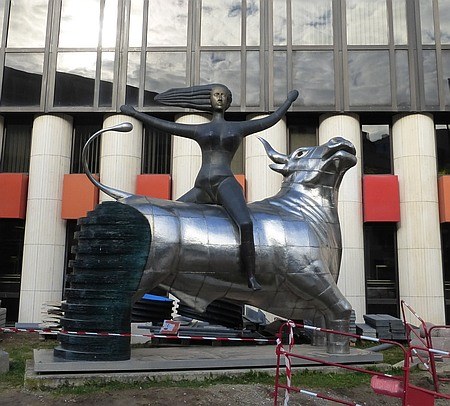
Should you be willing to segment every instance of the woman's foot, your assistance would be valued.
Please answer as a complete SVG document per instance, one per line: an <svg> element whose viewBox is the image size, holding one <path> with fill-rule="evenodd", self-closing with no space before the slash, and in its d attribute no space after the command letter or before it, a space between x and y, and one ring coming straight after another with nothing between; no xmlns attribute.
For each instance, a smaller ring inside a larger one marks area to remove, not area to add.
<svg viewBox="0 0 450 406"><path fill-rule="evenodd" d="M257 281L254 275L250 276L249 275L248 282L248 287L254 291L256 291L261 290L261 286Z"/></svg>

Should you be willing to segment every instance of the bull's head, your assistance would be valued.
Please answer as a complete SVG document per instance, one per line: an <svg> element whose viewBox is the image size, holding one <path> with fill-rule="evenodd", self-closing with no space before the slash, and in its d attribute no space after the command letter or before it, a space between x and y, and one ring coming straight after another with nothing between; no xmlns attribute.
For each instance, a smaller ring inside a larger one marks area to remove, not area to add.
<svg viewBox="0 0 450 406"><path fill-rule="evenodd" d="M271 169L282 174L287 182L297 183L311 187L323 185L337 187L340 183L345 172L356 164L356 150L352 143L340 137L336 137L331 139L326 143L319 146L311 147L302 147L287 155L281 154L274 150L266 140L258 137L262 142L269 157L274 163L270 165Z"/></svg>

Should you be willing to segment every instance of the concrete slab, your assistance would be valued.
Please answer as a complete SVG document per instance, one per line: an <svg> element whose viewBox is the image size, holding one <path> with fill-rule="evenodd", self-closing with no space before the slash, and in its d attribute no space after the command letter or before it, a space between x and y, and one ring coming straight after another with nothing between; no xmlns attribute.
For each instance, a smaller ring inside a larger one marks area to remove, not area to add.
<svg viewBox="0 0 450 406"><path fill-rule="evenodd" d="M261 345L257 346L234 346L214 347L210 346L168 347L156 347L132 349L130 361L67 361L53 357L53 350L34 350L34 373L43 374L66 373L64 374L119 372L148 372L208 370L229 369L238 369L242 368L256 370L263 368L276 368L275 345ZM351 348L350 354L340 355L327 354L325 349L308 345L299 345L294 348L296 353L306 355L313 358L319 358L329 362L348 364L366 364L382 362L383 358L382 354L360 349ZM321 365L315 362L299 359L293 359L293 366L307 366L311 367Z"/></svg>
<svg viewBox="0 0 450 406"><path fill-rule="evenodd" d="M257 372L275 375L276 369L275 345L261 345L259 346L216 347L206 346L185 346L157 347L133 349L130 361L92 362L66 361L54 358L52 350L34 350L34 361L28 360L25 375L25 387L29 389L54 388L65 385L76 386L90 382L105 383L114 381L127 382L138 382L172 380L198 380L209 379L221 376L237 376L250 372ZM362 367L376 363L378 367L384 368L382 354L352 348L350 354L344 355L330 355L326 353L324 348L319 348L308 345L297 345L296 351L311 357L321 358L333 362L356 364ZM308 361L293 360L293 369L297 370L317 368L322 371L345 372L342 368L330 367Z"/></svg>

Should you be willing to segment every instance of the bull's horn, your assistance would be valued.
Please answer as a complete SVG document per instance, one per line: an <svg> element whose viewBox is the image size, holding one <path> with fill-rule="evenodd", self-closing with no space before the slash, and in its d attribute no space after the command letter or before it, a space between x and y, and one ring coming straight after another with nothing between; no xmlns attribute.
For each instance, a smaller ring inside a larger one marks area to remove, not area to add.
<svg viewBox="0 0 450 406"><path fill-rule="evenodd" d="M263 138L258 136L258 138L262 143L265 149L267 154L272 161L279 164L284 164L288 162L288 157L285 155L278 152L274 150L268 142Z"/></svg>

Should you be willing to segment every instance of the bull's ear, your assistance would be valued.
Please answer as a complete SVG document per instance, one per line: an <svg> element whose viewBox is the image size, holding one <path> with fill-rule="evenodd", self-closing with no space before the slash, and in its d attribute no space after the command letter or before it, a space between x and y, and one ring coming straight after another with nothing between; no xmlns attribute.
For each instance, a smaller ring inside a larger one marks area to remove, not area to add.
<svg viewBox="0 0 450 406"><path fill-rule="evenodd" d="M269 167L276 172L282 174L283 176L287 176L289 174L287 169L285 165L283 164L270 164Z"/></svg>

